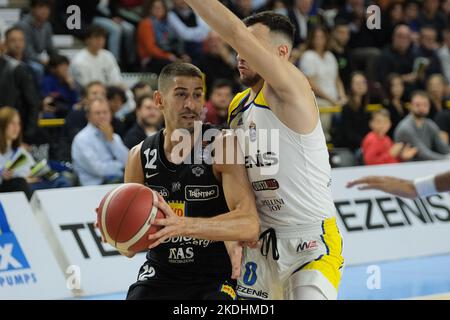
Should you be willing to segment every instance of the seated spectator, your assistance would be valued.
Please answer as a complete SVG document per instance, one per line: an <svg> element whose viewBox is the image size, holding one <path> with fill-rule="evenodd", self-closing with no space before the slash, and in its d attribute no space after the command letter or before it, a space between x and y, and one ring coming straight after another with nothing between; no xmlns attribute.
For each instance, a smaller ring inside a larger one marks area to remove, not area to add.
<svg viewBox="0 0 450 320"><path fill-rule="evenodd" d="M180 38L184 43L184 50L191 59L193 64L198 64L201 60L203 56L203 42L207 37L210 31L209 27L189 6L184 0L173 0L174 7L168 14L168 21L169 25L175 32L178 38Z"/></svg>
<svg viewBox="0 0 450 320"><path fill-rule="evenodd" d="M303 50L301 49L301 45L306 42L309 33L312 26L312 22L310 19L309 15L312 9L313 1L309 0L295 0L292 6L288 11L288 16L290 20L295 26L294 43L294 48L292 53L294 57L294 62L300 58L300 54Z"/></svg>
<svg viewBox="0 0 450 320"><path fill-rule="evenodd" d="M186 62L190 61L189 57L185 55L183 42L177 38L175 33L169 25L167 17L167 6L165 2L161 0L150 0L144 10L144 17L139 24L137 32L137 37L138 51L142 66L145 70L159 74L164 67L169 64L180 59Z"/></svg>
<svg viewBox="0 0 450 320"><path fill-rule="evenodd" d="M31 12L22 19L17 25L24 31L26 37L25 60L27 61L31 61L30 65L37 74L39 82L41 80L44 74L44 67L48 64L50 56L56 53L55 49L52 42L53 31L49 20L51 12L52 2L51 0L31 0Z"/></svg>
<svg viewBox="0 0 450 320"><path fill-rule="evenodd" d="M95 81L99 81L106 85L119 85L122 81L120 69L115 58L112 53L104 49L107 35L105 30L97 26L90 26L87 31L85 41L86 47L76 54L72 61L71 66L72 74L76 82L80 87L84 87L91 82Z"/></svg>
<svg viewBox="0 0 450 320"><path fill-rule="evenodd" d="M447 85L445 79L442 74L433 74L428 80L426 86L427 92L430 98L431 106L428 118L435 119L436 114L447 108L447 102L446 87Z"/></svg>
<svg viewBox="0 0 450 320"><path fill-rule="evenodd" d="M411 103L410 114L403 120L399 124L396 129L394 134L395 142L400 142L411 145L419 150L413 160L438 160L448 158L448 154L450 151L450 147L441 139L438 126L431 120L427 118L430 110L430 102L427 93L422 91L415 91L411 97Z"/></svg>
<svg viewBox="0 0 450 320"><path fill-rule="evenodd" d="M218 79L226 79L233 83L233 91L237 91L241 89L237 67L237 63L236 56L230 48L216 32L212 31L205 42L205 56L199 66L206 75L206 84L207 92L211 92L213 83Z"/></svg>
<svg viewBox="0 0 450 320"><path fill-rule="evenodd" d="M139 98L145 95L149 95L151 96L153 95L153 91L151 86L147 83L143 81L140 81L133 86L131 90L135 101L139 100ZM122 121L123 125L124 132L128 132L134 125L136 121L136 115L135 111L131 111L131 112L126 113Z"/></svg>
<svg viewBox="0 0 450 320"><path fill-rule="evenodd" d="M30 165L25 166L23 165L14 170L7 167L12 163L22 154L26 156L24 162L32 162L32 157L26 150L21 147L21 127L19 114L15 109L8 107L2 107L0 110L0 169L1 173L0 180L0 192L24 192L29 200L32 195L31 189L26 179L28 173L30 169Z"/></svg>
<svg viewBox="0 0 450 320"><path fill-rule="evenodd" d="M411 31L408 26L402 24L395 27L393 34L391 45L384 50L377 63L378 77L378 81L382 84L390 73L396 73L400 75L405 84L405 88L407 96L416 86L416 82L418 78L417 72L413 68L417 55L412 46L412 38Z"/></svg>
<svg viewBox="0 0 450 320"><path fill-rule="evenodd" d="M346 22L341 20L342 21L336 21L335 26L332 33L330 41L330 50L334 55L337 61L338 66L339 70L339 75L342 82L346 90L350 83L350 77L352 69L350 55L348 48L348 44L350 37L350 27Z"/></svg>
<svg viewBox="0 0 450 320"><path fill-rule="evenodd" d="M108 34L108 49L114 56L117 62L126 66L132 66L136 59L135 40L135 26L122 18L119 13L119 0L103 0L98 2L97 9L98 15L94 17L93 22L94 24L99 26L106 30ZM122 50L123 48L127 50Z"/></svg>
<svg viewBox="0 0 450 320"><path fill-rule="evenodd" d="M405 14L404 13L404 9L402 3L398 1L393 1L395 2L391 2L385 12L386 14L382 19L382 23L381 28L385 30L384 34L385 38L383 41L388 44L391 40L393 32L396 26L400 24L405 23L404 18Z"/></svg>
<svg viewBox="0 0 450 320"><path fill-rule="evenodd" d="M399 74L393 73L388 76L386 83L385 90L387 95L387 99L383 103L384 108L389 112L392 125L388 135L392 138L394 133L394 131L400 121L407 115L409 111L406 107L404 100L404 95L405 91L404 84L402 78Z"/></svg>
<svg viewBox="0 0 450 320"><path fill-rule="evenodd" d="M233 91L231 83L225 79L218 79L213 85L209 101L206 102L204 110L205 112L205 117L204 122L213 124L221 128L227 128L228 108L233 98Z"/></svg>
<svg viewBox="0 0 450 320"><path fill-rule="evenodd" d="M308 79L314 92L317 97L317 101L319 108L346 104L347 99L344 87L339 75L338 65L335 56L327 49L328 39L328 35L324 27L319 26L311 30L306 45L306 50L300 60L300 68ZM329 132L331 125L331 114L321 114L321 118L322 124L327 140L330 140Z"/></svg>
<svg viewBox="0 0 450 320"><path fill-rule="evenodd" d="M140 97L137 101L136 114L136 122L133 127L129 130L125 136L124 140L124 144L130 149L137 145L141 142L147 137L154 134L160 130L162 123L163 117L161 112L154 102L153 97L149 95L145 95Z"/></svg>
<svg viewBox="0 0 450 320"><path fill-rule="evenodd" d="M354 72L351 77L349 100L347 104L343 106L339 133L340 137L336 137L338 146L352 150L353 152L357 151L360 147L363 139L369 131L369 115L366 109L366 107L369 101L367 80L363 73Z"/></svg>
<svg viewBox="0 0 450 320"><path fill-rule="evenodd" d="M120 137L114 133L111 123L112 117L111 112L106 99L98 98L90 101L87 113L89 124L75 136L72 146L72 156L74 169L78 176L82 186L93 185L97 185L109 183L117 183L123 181L123 176L128 154L128 149L123 143Z"/></svg>
<svg viewBox="0 0 450 320"><path fill-rule="evenodd" d="M440 135L442 140L448 145L450 142L450 109L444 108L446 109L444 109L437 113L434 119L435 122L438 126L440 130Z"/></svg>
<svg viewBox="0 0 450 320"><path fill-rule="evenodd" d="M374 165L394 163L411 160L417 154L417 149L401 143L394 144L391 138L387 134L391 126L390 115L388 111L384 109L373 113L369 125L371 129L371 132L367 134L362 143L361 147L363 155L364 164L369 165Z"/></svg>
<svg viewBox="0 0 450 320"><path fill-rule="evenodd" d="M443 73L447 81L447 83L450 83L450 28L446 28L443 33L443 35L444 41L442 46L437 52L443 71Z"/></svg>
<svg viewBox="0 0 450 320"><path fill-rule="evenodd" d="M423 5L420 11L419 16L419 22L420 28L427 26L432 26L437 32L439 35L444 30L447 25L447 21L445 16L439 9L440 4L440 0L424 0ZM441 40L439 36L439 41Z"/></svg>
<svg viewBox="0 0 450 320"><path fill-rule="evenodd" d="M41 88L42 95L51 99L53 107L44 117L50 117L65 118L67 114L71 111L73 106L78 102L78 95L75 83L69 71L69 61L67 57L60 55L52 55L48 64L48 71L44 77Z"/></svg>
<svg viewBox="0 0 450 320"><path fill-rule="evenodd" d="M144 4L145 0L119 0L119 11L118 11L121 17L122 17L133 24L134 25L138 25L139 21L142 16L142 7Z"/></svg>
<svg viewBox="0 0 450 320"><path fill-rule="evenodd" d="M117 86L111 86L107 88L107 98L108 102L113 118L113 122L114 132L118 134L119 136L124 137L125 133L123 123L124 114L123 112L125 103L127 102L127 98L124 90Z"/></svg>
<svg viewBox="0 0 450 320"><path fill-rule="evenodd" d="M413 38L417 35L420 29L419 18L419 4L415 1L406 1L402 4L404 4L404 21L406 25L410 28L413 34Z"/></svg>
<svg viewBox="0 0 450 320"><path fill-rule="evenodd" d="M438 47L436 30L431 27L423 26L420 31L419 46L416 51L417 56L414 67L417 71L419 84L423 88L427 79L430 75L438 73L442 73L442 70L439 58L437 52Z"/></svg>
<svg viewBox="0 0 450 320"><path fill-rule="evenodd" d="M0 56L0 106L7 105L13 107L19 112L23 126L23 132L24 142L28 144L38 144L46 142L46 137L42 135L38 135L39 130L38 125L38 115L41 108L41 100L38 94L33 76L28 67L24 63L11 58L7 56Z"/></svg>

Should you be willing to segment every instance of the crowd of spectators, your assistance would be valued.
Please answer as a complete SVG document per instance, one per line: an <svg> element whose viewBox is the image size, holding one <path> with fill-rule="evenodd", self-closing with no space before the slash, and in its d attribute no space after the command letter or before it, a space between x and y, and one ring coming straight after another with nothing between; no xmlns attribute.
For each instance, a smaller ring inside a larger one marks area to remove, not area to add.
<svg viewBox="0 0 450 320"><path fill-rule="evenodd" d="M202 116L204 121L226 128L227 108L234 94L243 88L239 82L236 53L182 0L98 0L94 1L60 0L31 0L29 6L23 8L20 20L2 32L0 63L0 192L15 189L24 190L29 197L37 182L46 182L45 187L63 187L71 185L93 185L117 182L122 178L128 150L163 126L163 117L153 100L153 88L150 83L139 82L129 87L123 77L124 72L158 74L169 62L180 61L194 63L204 72L207 101ZM286 16L296 28L294 45L291 60L307 77L316 96L327 141L334 154L341 152L351 155L352 161L332 165L367 165L447 158L449 153L450 117L448 98L450 91L450 0L401 1L387 0L373 1L353 0L222 0L240 19L264 10L272 10ZM54 34L70 34L84 44L72 58L65 57L52 42ZM367 6L375 4L381 8L380 27L374 29L367 24ZM66 8L76 4L82 12L80 28L68 28L67 21L70 14ZM62 126L54 128L38 126L39 119L65 119ZM34 169L43 159L48 161L46 174L37 177ZM22 167L16 173L11 167ZM58 170L58 175L47 174Z"/></svg>

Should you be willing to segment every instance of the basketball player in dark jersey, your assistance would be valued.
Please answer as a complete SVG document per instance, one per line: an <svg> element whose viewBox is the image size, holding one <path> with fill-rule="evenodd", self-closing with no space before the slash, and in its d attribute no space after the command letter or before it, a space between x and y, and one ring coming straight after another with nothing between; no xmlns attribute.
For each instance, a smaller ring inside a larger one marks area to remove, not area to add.
<svg viewBox="0 0 450 320"><path fill-rule="evenodd" d="M125 183L141 183L155 190L166 201L160 201L162 206L170 206L169 210L165 209L166 219L177 218L183 225L183 233L172 237L170 228L162 229L154 248L148 251L147 260L140 270L137 282L130 287L127 299L235 299L231 264L224 241L254 241L258 238L259 224L254 197L247 176L244 165L230 164L219 164L206 160L208 153L205 149L212 145L202 140L201 135L194 137L194 122L199 121L204 102L202 72L192 64L174 63L164 68L159 77L159 90L154 94L155 102L162 111L165 119L165 128L147 139L131 150L125 172ZM189 140L188 152L179 156L175 149L180 145L171 138L180 129L187 129ZM207 130L208 126L200 124L202 134ZM121 253L131 257L135 253ZM215 139L225 139L222 134ZM175 216L167 216L167 211Z"/></svg>

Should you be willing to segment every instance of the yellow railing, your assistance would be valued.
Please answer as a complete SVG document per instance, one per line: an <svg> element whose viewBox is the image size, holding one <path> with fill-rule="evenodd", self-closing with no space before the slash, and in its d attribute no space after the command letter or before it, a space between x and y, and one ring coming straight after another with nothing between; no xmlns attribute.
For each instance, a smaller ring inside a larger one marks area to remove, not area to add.
<svg viewBox="0 0 450 320"><path fill-rule="evenodd" d="M55 119L39 119L38 123L39 127L47 128L54 127L60 127L64 125L65 123L65 119L61 118L57 118Z"/></svg>

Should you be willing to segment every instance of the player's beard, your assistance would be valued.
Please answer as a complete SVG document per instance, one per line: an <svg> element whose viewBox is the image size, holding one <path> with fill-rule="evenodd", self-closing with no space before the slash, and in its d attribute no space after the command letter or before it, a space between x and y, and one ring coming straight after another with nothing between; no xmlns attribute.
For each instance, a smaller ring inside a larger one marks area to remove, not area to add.
<svg viewBox="0 0 450 320"><path fill-rule="evenodd" d="M252 87L256 85L262 78L259 74L256 73L251 76L243 76L241 75L240 79L242 84L247 87Z"/></svg>

